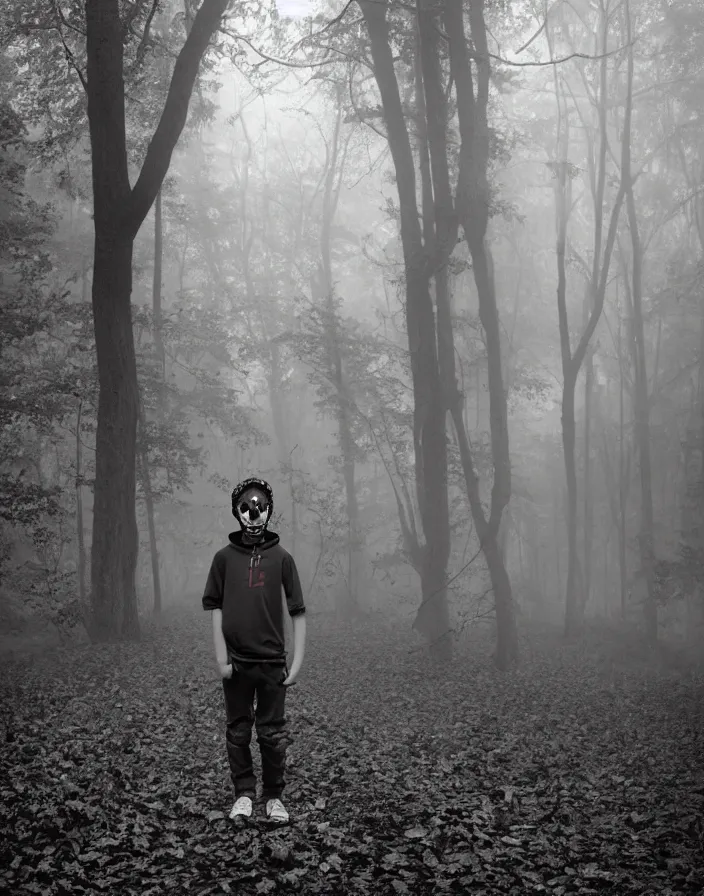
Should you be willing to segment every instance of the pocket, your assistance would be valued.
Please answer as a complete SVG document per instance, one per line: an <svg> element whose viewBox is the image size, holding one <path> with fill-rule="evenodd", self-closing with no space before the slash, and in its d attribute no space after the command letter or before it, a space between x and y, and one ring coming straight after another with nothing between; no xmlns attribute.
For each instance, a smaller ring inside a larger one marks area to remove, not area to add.
<svg viewBox="0 0 704 896"><path fill-rule="evenodd" d="M233 663L233 671L245 678L256 681L258 680L258 667L256 664L246 663Z"/></svg>
<svg viewBox="0 0 704 896"><path fill-rule="evenodd" d="M263 664L262 673L266 680L267 684L272 685L278 688L283 687L283 683L288 675L288 670L286 665L279 665Z"/></svg>

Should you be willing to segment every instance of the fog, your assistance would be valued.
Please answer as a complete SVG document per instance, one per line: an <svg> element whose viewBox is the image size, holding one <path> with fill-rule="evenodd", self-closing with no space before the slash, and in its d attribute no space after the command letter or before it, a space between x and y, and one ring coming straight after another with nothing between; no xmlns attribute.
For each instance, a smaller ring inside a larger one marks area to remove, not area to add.
<svg viewBox="0 0 704 896"><path fill-rule="evenodd" d="M704 894L702 749L704 590L704 6L700 0L352 0L0 0L0 740L0 892L68 896L86 893L350 896Z"/></svg>
<svg viewBox="0 0 704 896"><path fill-rule="evenodd" d="M477 23L467 23L473 66L460 74L461 59L442 9L425 36L409 7L393 8L377 34L373 7L280 2L278 7L237 6L205 56L162 188L135 239L131 300L140 406L134 455L139 550L133 560L138 612L196 603L213 555L237 526L230 509L230 489L249 474L266 478L275 490L273 528L297 560L310 609L347 619L367 610L399 620L433 652L474 631L499 640L499 664L511 665L521 631L544 625L573 637L593 625L685 650L701 641L702 313L702 16L695 3L554 4L547 10L527 2L486 6L486 57ZM90 146L81 80L86 50L70 20L64 61L27 3L25 27L5 27L2 64L13 90L4 102L3 170L8 238L2 256L3 290L9 297L3 332L3 592L9 615L76 603L80 619L91 615L91 554L99 381L89 303L93 269ZM177 4L164 4L152 22L138 61L126 44L127 147L131 182L136 183L183 39L183 17ZM392 50L393 70L379 68L383 43Z"/></svg>

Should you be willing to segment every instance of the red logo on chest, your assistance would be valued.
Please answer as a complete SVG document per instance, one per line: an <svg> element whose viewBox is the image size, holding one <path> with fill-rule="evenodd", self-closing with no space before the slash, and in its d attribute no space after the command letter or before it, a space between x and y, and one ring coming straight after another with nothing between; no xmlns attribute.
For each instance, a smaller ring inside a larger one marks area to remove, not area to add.
<svg viewBox="0 0 704 896"><path fill-rule="evenodd" d="M265 573L258 569L249 568L249 587L251 588L264 587L265 583Z"/></svg>

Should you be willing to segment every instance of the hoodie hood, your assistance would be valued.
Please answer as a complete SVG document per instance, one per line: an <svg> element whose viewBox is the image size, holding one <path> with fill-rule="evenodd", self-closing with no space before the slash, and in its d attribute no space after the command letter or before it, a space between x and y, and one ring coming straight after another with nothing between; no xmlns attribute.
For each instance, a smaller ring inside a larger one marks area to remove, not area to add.
<svg viewBox="0 0 704 896"><path fill-rule="evenodd" d="M273 547L279 544L279 534L266 529L261 540L252 544L243 543L243 531L231 532L228 537L231 546L242 553L251 554L256 551L263 551Z"/></svg>

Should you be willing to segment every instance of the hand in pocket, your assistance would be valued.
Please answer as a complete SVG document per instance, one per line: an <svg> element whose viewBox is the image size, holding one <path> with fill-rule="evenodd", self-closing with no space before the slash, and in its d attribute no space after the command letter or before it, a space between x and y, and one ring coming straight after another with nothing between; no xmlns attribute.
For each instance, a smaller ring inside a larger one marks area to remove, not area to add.
<svg viewBox="0 0 704 896"><path fill-rule="evenodd" d="M292 687L296 682L296 676L291 674L287 667L283 673L283 677L281 683L282 687Z"/></svg>

